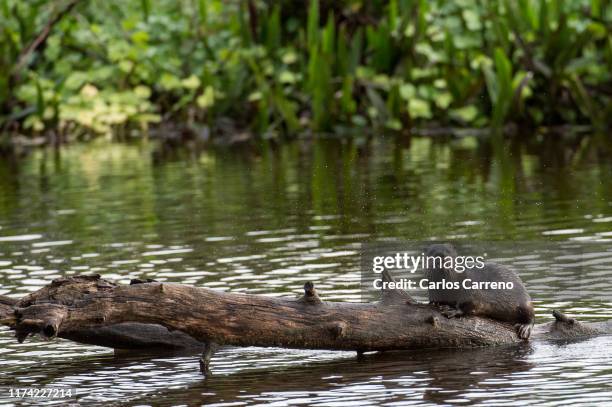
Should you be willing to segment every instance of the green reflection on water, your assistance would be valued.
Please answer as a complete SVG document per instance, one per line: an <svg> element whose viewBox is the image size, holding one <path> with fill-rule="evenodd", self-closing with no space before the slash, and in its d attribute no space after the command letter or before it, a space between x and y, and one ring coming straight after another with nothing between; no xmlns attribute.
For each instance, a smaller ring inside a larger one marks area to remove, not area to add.
<svg viewBox="0 0 612 407"><path fill-rule="evenodd" d="M34 241L0 243L0 257L16 264L41 264L48 268L51 256L57 261L53 267L61 274L76 264L121 276L153 274L159 267L137 265L108 268L108 262L117 259L131 260L154 248L191 247L192 252L182 255L182 268L211 271L208 282L222 279L224 270L213 264L221 256L265 254L273 263L259 263L253 273L260 276L286 264L298 264L308 245L330 250L355 243L384 238L423 240L438 238L509 239L564 239L577 236L592 237L609 230L611 223L592 221L612 214L611 162L596 149L577 159L574 147L555 144L545 150L517 142L493 145L473 137L447 142L420 137L407 142L388 139L371 142L343 140L300 141L277 147L166 153L149 144L136 145L96 143L71 146L59 152L39 150L17 163L10 160L0 161L0 236L42 235ZM73 241L46 251L34 248L33 242ZM265 287L266 280L237 282L236 288ZM543 231L573 229L580 231L548 236ZM0 274L0 282L10 287L7 274ZM97 253L96 259L81 256L88 253ZM283 291L284 281L272 290Z"/></svg>

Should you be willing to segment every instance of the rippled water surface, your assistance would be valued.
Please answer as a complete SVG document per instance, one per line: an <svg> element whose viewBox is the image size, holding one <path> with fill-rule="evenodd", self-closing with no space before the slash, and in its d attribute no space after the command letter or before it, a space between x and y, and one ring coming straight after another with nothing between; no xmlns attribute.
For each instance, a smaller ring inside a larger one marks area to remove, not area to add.
<svg viewBox="0 0 612 407"><path fill-rule="evenodd" d="M60 153L39 151L18 162L0 158L0 294L18 298L61 276L94 273L126 283L133 278L151 278L223 290L281 296L298 296L304 281L314 281L325 300L360 301L360 244L377 241L446 239L485 242L537 242L536 247L580 244L585 255L580 268L580 289L565 296L568 278L539 261L537 250L519 250L510 245L502 260L518 269L535 301L538 321L548 321L551 309L561 309L584 320L612 319L612 162L600 152L558 148L538 152L522 145L493 148L470 138L445 144L417 138L408 146L389 141L370 144L335 141L312 143L299 142L272 149L167 154L146 146L92 144L67 148ZM69 385L79 389L81 403L128 404L292 405L507 404L539 403L544 405L609 403L612 397L612 338L603 336L573 343L535 342L517 347L475 350L372 354L358 361L353 353L226 347L212 358L213 376L205 382L199 374L196 356L113 354L112 350L57 340L49 342L33 339L18 345L8 330L0 327L0 386Z"/></svg>

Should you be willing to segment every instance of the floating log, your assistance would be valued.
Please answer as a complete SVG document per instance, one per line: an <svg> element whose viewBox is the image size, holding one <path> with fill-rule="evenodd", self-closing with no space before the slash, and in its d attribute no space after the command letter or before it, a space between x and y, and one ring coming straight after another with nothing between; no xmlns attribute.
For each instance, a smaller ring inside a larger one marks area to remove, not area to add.
<svg viewBox="0 0 612 407"><path fill-rule="evenodd" d="M202 352L201 367L203 373L208 373L210 357L217 347L227 345L356 351L360 353L371 351L410 350L428 348L465 348L520 343L513 325L485 318L473 317L450 319L443 316L435 306L417 303L406 292L395 290L383 291L381 301L373 303L329 302L321 300L312 282L304 284L304 295L299 298L281 298L247 294L229 293L179 284L155 282L137 282L130 285L119 285L95 275L61 278L19 300L0 298L0 322L15 330L17 339L23 342L29 335L37 334L49 339L59 337L83 343L122 349L194 349ZM612 332L612 322L582 323L555 312L555 322L535 326L531 340L573 338L603 334ZM385 279L392 279L387 273Z"/></svg>

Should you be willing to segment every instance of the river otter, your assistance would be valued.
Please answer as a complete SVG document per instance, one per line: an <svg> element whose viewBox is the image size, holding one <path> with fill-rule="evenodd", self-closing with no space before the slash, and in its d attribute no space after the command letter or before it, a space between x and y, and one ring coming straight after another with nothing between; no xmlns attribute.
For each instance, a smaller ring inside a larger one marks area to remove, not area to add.
<svg viewBox="0 0 612 407"><path fill-rule="evenodd" d="M451 268L445 268L438 260L434 266L430 260L429 265L434 267L426 268L425 274L430 283L444 281L453 283L457 286L449 289L434 287L429 289L429 302L441 306L444 315L451 318L463 315L477 315L514 323L519 337L523 339L529 339L534 322L534 312L530 297L518 275L511 270L501 265L493 263L485 263L483 268L467 268L461 273ZM447 257L456 257L457 253L451 244L435 244L428 247L426 256L443 259ZM513 283L512 289L466 289L463 285L467 278L475 282L500 282Z"/></svg>

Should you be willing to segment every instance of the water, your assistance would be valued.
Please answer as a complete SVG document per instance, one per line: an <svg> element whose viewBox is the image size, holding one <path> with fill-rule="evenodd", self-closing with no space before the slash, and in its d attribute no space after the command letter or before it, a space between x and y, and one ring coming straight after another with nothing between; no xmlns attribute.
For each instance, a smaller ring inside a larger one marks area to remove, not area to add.
<svg viewBox="0 0 612 407"><path fill-rule="evenodd" d="M503 259L517 268L535 300L538 321L548 321L551 309L560 309L583 320L612 319L612 244L612 162L598 149L536 148L523 144L494 148L470 138L448 143L416 138L409 147L387 140L370 145L357 141L297 142L280 147L186 153L165 152L148 145L107 145L101 142L69 147L60 153L38 151L19 162L0 160L0 294L20 297L61 276L95 272L124 283L133 278L151 278L223 290L281 296L298 296L304 281L313 280L325 300L360 301L360 243L399 239L416 241L432 239L566 243L599 242L586 250L593 260L581 268L582 290L575 296L561 296L565 281L518 252L508 254ZM213 377L203 382L196 358L189 355L114 355L112 350L57 340L49 342L34 339L18 345L8 330L0 327L0 386L65 385L79 388L81 403L173 405L177 404L244 405L261 404L288 405L508 404L538 403L544 405L579 403L591 405L612 400L612 338L604 336L573 343L538 342L518 347L472 350L373 354L358 362L354 353L247 348L224 348L212 359Z"/></svg>

